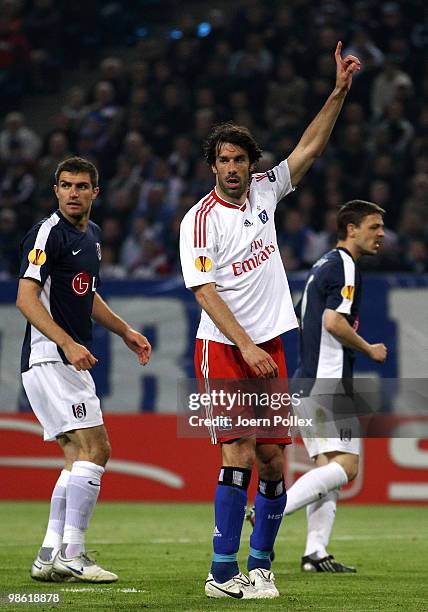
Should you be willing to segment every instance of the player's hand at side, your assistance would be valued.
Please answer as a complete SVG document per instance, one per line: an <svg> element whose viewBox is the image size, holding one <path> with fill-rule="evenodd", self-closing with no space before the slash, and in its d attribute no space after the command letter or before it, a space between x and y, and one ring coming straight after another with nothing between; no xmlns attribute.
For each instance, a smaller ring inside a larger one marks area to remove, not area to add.
<svg viewBox="0 0 428 612"><path fill-rule="evenodd" d="M374 344L370 345L369 357L373 360L379 363L384 363L387 357L387 347L382 343L376 343L378 344Z"/></svg>
<svg viewBox="0 0 428 612"><path fill-rule="evenodd" d="M141 334L132 328L128 328L123 337L123 340L130 350L137 354L139 362L143 366L147 364L150 358L152 349L150 344L146 337Z"/></svg>
<svg viewBox="0 0 428 612"><path fill-rule="evenodd" d="M83 370L88 370L92 368L98 361L91 353L86 347L72 340L71 340L61 347L62 348L67 359L78 371Z"/></svg>
<svg viewBox="0 0 428 612"><path fill-rule="evenodd" d="M277 365L270 355L255 344L241 351L243 357L246 362L255 372L259 378L273 378L278 376L279 370Z"/></svg>
<svg viewBox="0 0 428 612"><path fill-rule="evenodd" d="M360 70L361 66L360 60L354 55L347 55L343 60L341 56L342 46L342 42L339 41L335 50L336 72L336 87L345 93L348 92L352 84L352 77L353 73Z"/></svg>

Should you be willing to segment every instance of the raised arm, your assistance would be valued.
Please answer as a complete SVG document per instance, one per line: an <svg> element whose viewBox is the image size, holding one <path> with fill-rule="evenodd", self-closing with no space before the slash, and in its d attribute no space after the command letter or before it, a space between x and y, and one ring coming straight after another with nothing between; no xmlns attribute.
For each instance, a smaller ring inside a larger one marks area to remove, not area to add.
<svg viewBox="0 0 428 612"><path fill-rule="evenodd" d="M261 378L270 378L278 376L278 366L269 354L255 344L248 335L239 323L227 305L216 290L214 283L209 283L193 288L196 299L199 304L207 313L213 322L228 339L239 348L245 361L256 373Z"/></svg>
<svg viewBox="0 0 428 612"><path fill-rule="evenodd" d="M336 72L336 80L335 87L320 111L306 129L297 145L288 158L288 163L292 185L296 187L318 156L320 156L328 142L334 126L342 107L343 103L352 83L352 74L360 69L360 61L356 56L348 55L342 60L341 53L343 42L339 41L335 50Z"/></svg>
<svg viewBox="0 0 428 612"><path fill-rule="evenodd" d="M132 350L136 354L141 365L146 365L150 359L151 351L151 346L147 338L129 326L128 323L111 310L110 308L97 292L95 293L92 314L92 319L110 331L120 336L131 351Z"/></svg>

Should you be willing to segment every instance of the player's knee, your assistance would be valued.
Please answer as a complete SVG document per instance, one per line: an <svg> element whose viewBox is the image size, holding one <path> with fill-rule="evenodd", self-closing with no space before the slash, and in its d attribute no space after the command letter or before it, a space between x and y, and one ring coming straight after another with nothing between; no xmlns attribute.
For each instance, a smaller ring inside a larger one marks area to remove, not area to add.
<svg viewBox="0 0 428 612"><path fill-rule="evenodd" d="M257 465L258 469L259 477L264 480L279 480L283 476L284 466L284 460L282 451L279 448L278 452L273 453L267 456L257 456Z"/></svg>
<svg viewBox="0 0 428 612"><path fill-rule="evenodd" d="M344 468L346 472L348 477L348 481L350 482L355 479L358 473L358 462L356 462Z"/></svg>
<svg viewBox="0 0 428 612"><path fill-rule="evenodd" d="M345 471L349 482L355 479L358 473L358 457L353 455L345 457L344 456L344 460L340 462L341 465Z"/></svg>
<svg viewBox="0 0 428 612"><path fill-rule="evenodd" d="M256 456L255 449L255 445L254 441L241 439L230 442L222 443L222 457L223 465L241 467L247 469L252 469L254 465Z"/></svg>
<svg viewBox="0 0 428 612"><path fill-rule="evenodd" d="M108 440L103 440L102 442L98 442L89 446L86 450L85 457L80 457L80 458L91 462L104 467L107 463L111 455L111 446Z"/></svg>
<svg viewBox="0 0 428 612"><path fill-rule="evenodd" d="M100 454L100 460L102 460L102 465L105 466L110 458L111 456L111 446L109 441L108 440L104 442L99 450Z"/></svg>

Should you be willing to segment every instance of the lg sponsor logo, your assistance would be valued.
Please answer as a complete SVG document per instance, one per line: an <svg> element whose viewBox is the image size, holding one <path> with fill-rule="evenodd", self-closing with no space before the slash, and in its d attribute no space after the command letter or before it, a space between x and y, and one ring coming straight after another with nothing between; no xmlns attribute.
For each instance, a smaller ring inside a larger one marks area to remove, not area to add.
<svg viewBox="0 0 428 612"><path fill-rule="evenodd" d="M79 296L84 296L88 293L90 289L95 292L96 288L95 283L96 279L92 276L92 283L91 278L88 273L83 271L84 272L80 272L73 277L71 285L74 293Z"/></svg>

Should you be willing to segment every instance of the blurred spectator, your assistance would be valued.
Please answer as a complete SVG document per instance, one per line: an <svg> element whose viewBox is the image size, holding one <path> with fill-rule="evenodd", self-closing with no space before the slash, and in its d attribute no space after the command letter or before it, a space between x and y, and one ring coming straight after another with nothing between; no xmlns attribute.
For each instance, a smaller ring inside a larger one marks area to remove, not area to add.
<svg viewBox="0 0 428 612"><path fill-rule="evenodd" d="M385 112L385 119L379 125L379 130L383 130L387 136L391 154L394 154L396 160L400 160L404 158L410 146L414 133L414 129L411 123L404 115L404 109L402 104L395 99L387 108Z"/></svg>
<svg viewBox="0 0 428 612"><path fill-rule="evenodd" d="M196 158L192 141L187 135L180 135L175 139L173 149L168 158L168 163L173 175L182 179L183 180L188 180L191 176L194 169Z"/></svg>
<svg viewBox="0 0 428 612"><path fill-rule="evenodd" d="M148 279L156 278L157 276L167 274L169 270L167 254L159 237L155 229L147 225L146 221L141 218L135 221L132 230L132 234L126 240L123 246L120 259L121 263L130 275L134 277Z"/></svg>
<svg viewBox="0 0 428 612"><path fill-rule="evenodd" d="M150 225L155 228L163 238L166 232L167 227L176 210L176 205L172 204L165 184L149 181L147 181L143 186L140 193L140 199L136 211L138 216L143 215Z"/></svg>
<svg viewBox="0 0 428 612"><path fill-rule="evenodd" d="M24 27L32 48L30 53L31 67L31 78L33 91L43 93L52 93L57 91L61 74L61 64L62 60L61 47L62 33L60 9L53 0L33 0L32 7L24 21Z"/></svg>
<svg viewBox="0 0 428 612"><path fill-rule="evenodd" d="M130 85L129 75L125 69L123 60L120 58L111 56L104 59L100 65L100 71L101 81L110 83L114 90L115 94L115 99L119 105L124 105L129 101Z"/></svg>
<svg viewBox="0 0 428 612"><path fill-rule="evenodd" d="M117 257L119 252L122 240L123 230L121 224L118 219L114 216L108 216L103 219L101 226L103 239L102 242L103 249L106 248L110 248L113 254L113 257Z"/></svg>
<svg viewBox="0 0 428 612"><path fill-rule="evenodd" d="M25 125L25 118L23 114L19 112L12 112L6 115L4 122L4 127L0 132L0 158L3 162L7 162L17 155L21 158L22 157L31 162L35 161L41 149L41 139L35 132Z"/></svg>
<svg viewBox="0 0 428 612"><path fill-rule="evenodd" d="M62 108L62 112L69 121L69 126L74 130L78 130L82 121L87 114L89 109L86 103L86 93L83 87L79 86L73 86L68 91L66 95L66 100L64 105Z"/></svg>
<svg viewBox="0 0 428 612"><path fill-rule="evenodd" d="M374 42L370 37L370 33L365 29L357 26L354 31L349 45L345 47L343 54L345 56L349 54L355 55L360 59L362 64L361 71L372 71L382 66L384 61L384 55Z"/></svg>
<svg viewBox="0 0 428 612"><path fill-rule="evenodd" d="M0 87L1 91L0 102L0 111L7 112L18 104L27 88L29 79L28 75L29 69L30 45L28 40L22 29L21 23L17 20L13 20L11 16L6 14L2 6L3 14L0 14Z"/></svg>
<svg viewBox="0 0 428 612"><path fill-rule="evenodd" d="M420 274L428 272L428 251L427 242L420 239L411 239L409 242L405 255L405 261L407 270L411 272L415 272Z"/></svg>
<svg viewBox="0 0 428 612"><path fill-rule="evenodd" d="M293 259L297 262L298 268L307 267L310 263L308 256L309 246L314 233L305 222L303 214L298 210L291 209L286 211L282 227L279 228L278 236L281 247L286 246L293 255Z"/></svg>
<svg viewBox="0 0 428 612"><path fill-rule="evenodd" d="M403 212L412 211L424 216L426 226L428 223L428 173L421 173L415 174L410 184L411 188L409 196L404 202L403 208Z"/></svg>
<svg viewBox="0 0 428 612"><path fill-rule="evenodd" d="M109 212L115 211L125 216L136 208L138 197L141 186L141 181L135 172L133 172L133 167L130 161L125 156L118 160L116 173L107 185L104 196L106 203L106 208Z"/></svg>
<svg viewBox="0 0 428 612"><path fill-rule="evenodd" d="M35 180L32 174L28 170L24 159L16 158L7 168L0 183L0 208L9 208L13 209L19 218L20 226L27 229L31 226L33 211L33 197L35 189Z"/></svg>
<svg viewBox="0 0 428 612"><path fill-rule="evenodd" d="M310 234L306 250L305 257L306 262L310 265L314 263L325 253L335 247L337 240L337 207L336 209L327 211L324 218L324 224L322 230L319 232Z"/></svg>
<svg viewBox="0 0 428 612"><path fill-rule="evenodd" d="M407 92L411 93L413 84L410 76L401 70L393 57L387 55L383 69L374 80L371 95L371 107L374 119L377 120L384 115L386 109L396 97L400 87L404 87Z"/></svg>
<svg viewBox="0 0 428 612"><path fill-rule="evenodd" d="M38 191L42 191L53 184L55 171L59 163L71 155L71 153L67 136L63 132L59 131L50 134L47 144L47 149L46 154L41 157L38 164L36 175Z"/></svg>
<svg viewBox="0 0 428 612"><path fill-rule="evenodd" d="M126 277L127 273L125 269L120 264L118 261L118 255L112 247L103 245L102 250L102 257L100 267L100 274L101 280L108 279L122 279Z"/></svg>
<svg viewBox="0 0 428 612"><path fill-rule="evenodd" d="M81 7L45 0L3 2L0 20L0 60L1 108L16 111L26 91L42 93L61 85L61 74L67 74L67 91L45 103L51 110L47 132L37 135L27 127L22 113L8 113L0 136L0 204L5 210L20 208L16 220L20 236L28 224L48 215L57 206L51 187L51 175L58 161L72 152L89 158L99 166L102 184L101 197L94 202L94 219L106 228L105 270L120 277L124 268L117 261L132 225L145 215L144 244L137 240L139 274L152 278L166 271L177 272L178 223L186 210L214 187L213 171L200 157L200 146L215 123L232 119L249 127L266 151L256 171L264 171L288 156L298 141L308 120L319 111L329 93L336 70L332 53L338 39L342 39L345 51L359 55L363 61L328 148L293 196L291 207L278 206L277 221L284 237L280 248L288 270L307 266L332 244L334 214L344 201L358 197L374 200L387 208L387 233L381 255L369 269L423 269L423 248L427 235L428 117L428 89L426 8L420 3L358 1L350 3L339 0L298 0L288 3L239 0L235 5L207 11L203 18L210 25L200 28L196 4L179 9L175 2L166 3L173 10L155 11L145 5L143 24L140 3L120 5L87 0L83 21ZM39 124L38 112L31 119ZM85 68L92 71L86 79Z"/></svg>
<svg viewBox="0 0 428 612"><path fill-rule="evenodd" d="M0 280L3 280L16 277L19 270L19 250L20 240L17 221L17 212L10 208L0 208Z"/></svg>

